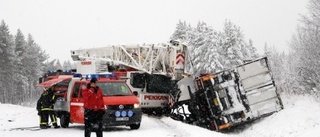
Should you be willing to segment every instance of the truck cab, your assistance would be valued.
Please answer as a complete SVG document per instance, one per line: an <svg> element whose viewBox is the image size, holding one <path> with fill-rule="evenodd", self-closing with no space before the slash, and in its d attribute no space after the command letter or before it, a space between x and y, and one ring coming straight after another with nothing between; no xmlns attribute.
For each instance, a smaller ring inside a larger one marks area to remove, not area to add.
<svg viewBox="0 0 320 137"><path fill-rule="evenodd" d="M139 71L114 71L112 73L126 80L126 83L131 90L133 90L139 99L140 103L140 106L143 112L147 114L155 114L160 115L168 113L170 113L169 104L170 97L169 94L173 87L173 84L171 78L165 75L159 74L153 74L151 75L147 73Z"/></svg>
<svg viewBox="0 0 320 137"><path fill-rule="evenodd" d="M103 126L119 126L121 125L130 126L131 129L138 129L140 126L142 114L138 99L127 85L125 81L117 78L116 75L110 74L88 74L85 78L80 74L75 74L73 78L69 81L68 89L65 96L57 99L54 109L60 119L60 123L63 128L69 127L69 123L77 123L84 124L84 110L83 106L84 104L84 100L82 94L82 90L87 87L87 85L92 77L96 77L98 79L97 84L103 91L103 99L106 111L103 117Z"/></svg>

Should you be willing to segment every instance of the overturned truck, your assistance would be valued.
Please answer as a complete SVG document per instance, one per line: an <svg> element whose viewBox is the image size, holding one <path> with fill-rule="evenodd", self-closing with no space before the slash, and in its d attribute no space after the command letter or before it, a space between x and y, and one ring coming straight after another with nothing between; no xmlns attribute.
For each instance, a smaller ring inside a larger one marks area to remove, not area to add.
<svg viewBox="0 0 320 137"><path fill-rule="evenodd" d="M205 74L195 77L187 77L181 80L177 84L176 91L171 94L175 102L172 108L171 117L174 119L197 125L212 130L221 131L246 122L269 115L282 109L283 109L283 105L274 83L267 58L263 57L243 64L236 67L235 69L227 70L214 74Z"/></svg>

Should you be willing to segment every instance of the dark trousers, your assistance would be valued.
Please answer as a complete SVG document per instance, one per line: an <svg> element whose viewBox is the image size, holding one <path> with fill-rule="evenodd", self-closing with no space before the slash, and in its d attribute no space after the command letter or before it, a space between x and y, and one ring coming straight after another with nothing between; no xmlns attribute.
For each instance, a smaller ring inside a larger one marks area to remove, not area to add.
<svg viewBox="0 0 320 137"><path fill-rule="evenodd" d="M57 119L55 114L53 110L43 110L42 112L41 110L40 119L40 126L48 126L49 116L51 120L51 124L52 122L53 126L57 126Z"/></svg>
<svg viewBox="0 0 320 137"><path fill-rule="evenodd" d="M85 109L84 115L85 129L85 137L90 137L91 135L91 131L96 132L96 137L103 137L102 131L103 129L102 124L102 120L104 113L104 111L96 111L88 109Z"/></svg>

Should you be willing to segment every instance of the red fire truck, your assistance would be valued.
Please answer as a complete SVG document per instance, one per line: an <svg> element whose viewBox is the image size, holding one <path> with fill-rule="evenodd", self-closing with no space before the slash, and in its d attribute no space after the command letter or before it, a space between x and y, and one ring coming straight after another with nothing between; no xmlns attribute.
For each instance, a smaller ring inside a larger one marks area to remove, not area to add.
<svg viewBox="0 0 320 137"><path fill-rule="evenodd" d="M61 89L68 89L65 91L56 91L56 93L60 95L55 104L54 109L57 115L60 119L60 123L63 128L69 127L69 123L77 123L84 124L84 113L83 102L82 89L86 87L92 77L96 77L98 79L97 84L103 91L104 99L104 103L106 108L106 112L103 118L103 122L104 126L118 126L123 125L128 126L132 129L138 129L140 126L142 114L138 99L127 85L124 80L119 79L113 74L87 74L85 77L80 74L74 74L73 78L68 77L58 78L47 81L40 84L37 86L44 87L52 85L58 87L66 87Z"/></svg>

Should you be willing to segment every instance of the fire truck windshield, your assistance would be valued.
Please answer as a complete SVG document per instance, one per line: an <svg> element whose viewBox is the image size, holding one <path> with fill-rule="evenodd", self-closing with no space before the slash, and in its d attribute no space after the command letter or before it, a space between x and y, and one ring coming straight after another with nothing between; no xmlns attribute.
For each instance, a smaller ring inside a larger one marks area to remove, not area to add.
<svg viewBox="0 0 320 137"><path fill-rule="evenodd" d="M105 96L123 96L132 95L132 93L129 89L125 83L106 82L98 82L97 85L102 89L104 97Z"/></svg>

